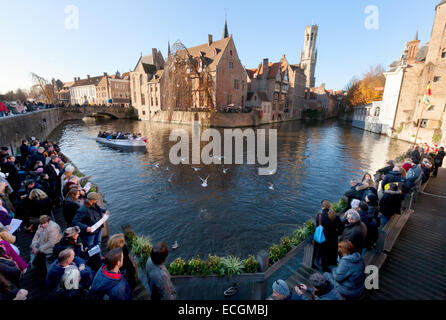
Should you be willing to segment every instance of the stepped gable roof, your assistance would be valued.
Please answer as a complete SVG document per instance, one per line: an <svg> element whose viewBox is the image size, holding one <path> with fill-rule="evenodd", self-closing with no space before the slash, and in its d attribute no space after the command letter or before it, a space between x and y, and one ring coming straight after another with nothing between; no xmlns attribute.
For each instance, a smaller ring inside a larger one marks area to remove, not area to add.
<svg viewBox="0 0 446 320"><path fill-rule="evenodd" d="M288 65L284 62L278 62L276 63L268 63L268 74L267 79L275 79L279 71L279 69L282 73L286 71ZM254 69L248 69L246 70L251 79L254 78L254 75L257 74L259 78L263 77L263 64L260 64L260 68Z"/></svg>
<svg viewBox="0 0 446 320"><path fill-rule="evenodd" d="M223 54L222 53L226 48L228 46L229 42L232 38L230 35L229 37L220 40L214 41L210 44L206 43L193 47L189 48L188 47L186 52L186 50L181 50L177 51L176 55L184 59L187 57L187 52L194 58L202 58L203 60L208 66L212 70L214 70L218 64Z"/></svg>
<svg viewBox="0 0 446 320"><path fill-rule="evenodd" d="M71 86L73 87L77 87L91 85L97 86L101 80L103 76L99 76L95 77L91 77L86 79L82 79L76 82Z"/></svg>

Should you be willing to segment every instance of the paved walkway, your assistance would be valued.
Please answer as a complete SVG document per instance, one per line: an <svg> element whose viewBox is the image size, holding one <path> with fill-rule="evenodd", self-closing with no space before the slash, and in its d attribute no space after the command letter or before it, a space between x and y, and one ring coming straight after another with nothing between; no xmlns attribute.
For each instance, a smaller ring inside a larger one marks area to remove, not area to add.
<svg viewBox="0 0 446 320"><path fill-rule="evenodd" d="M420 194L417 201L413 206L414 211L401 233L380 271L379 290L370 292L369 298L375 300L446 300L446 169L440 169L438 177L430 179L424 193Z"/></svg>

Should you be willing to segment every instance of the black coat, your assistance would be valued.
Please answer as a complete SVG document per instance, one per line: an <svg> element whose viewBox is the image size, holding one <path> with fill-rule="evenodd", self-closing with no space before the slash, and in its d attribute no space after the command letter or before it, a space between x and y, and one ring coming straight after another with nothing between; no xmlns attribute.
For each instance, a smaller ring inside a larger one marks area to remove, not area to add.
<svg viewBox="0 0 446 320"><path fill-rule="evenodd" d="M71 199L66 199L63 204L63 214L68 227L72 226L72 222L77 212L80 207L80 203L73 201L69 200Z"/></svg>
<svg viewBox="0 0 446 320"><path fill-rule="evenodd" d="M21 186L21 182L18 170L16 166L11 162L7 161L2 167L2 172L6 174L7 173L9 174L7 178L7 180L16 193L17 192L18 192Z"/></svg>
<svg viewBox="0 0 446 320"><path fill-rule="evenodd" d="M442 167L444 158L445 156L445 152L443 151L439 151L435 157L434 159L435 163L436 166L441 167Z"/></svg>
<svg viewBox="0 0 446 320"><path fill-rule="evenodd" d="M352 242L356 252L362 253L362 249L365 248L366 244L367 228L365 224L360 221L354 224L347 224L344 229L342 236L342 240L344 241L348 241Z"/></svg>
<svg viewBox="0 0 446 320"><path fill-rule="evenodd" d="M45 157L43 153L41 153L35 152L31 157L30 164L30 168L33 168L36 162L39 161L41 161L45 166Z"/></svg>
<svg viewBox="0 0 446 320"><path fill-rule="evenodd" d="M421 155L419 151L417 150L413 150L410 155L412 160L415 164L419 164L421 160Z"/></svg>
<svg viewBox="0 0 446 320"><path fill-rule="evenodd" d="M319 225L319 216L323 230L326 241L321 244L316 244L318 247L318 254L321 260L321 265L326 272L328 270L328 266L337 264L338 237L342 232L343 225L338 215L334 220L330 220L328 216L328 210L324 209L320 214L316 215L316 227L320 226Z"/></svg>
<svg viewBox="0 0 446 320"><path fill-rule="evenodd" d="M403 199L403 195L401 191L399 189L398 191L386 190L384 193L383 197L381 199L379 204L381 213L388 218L395 214L400 214L401 210L401 203Z"/></svg>
<svg viewBox="0 0 446 320"><path fill-rule="evenodd" d="M72 225L80 228L82 232L86 232L87 227L91 227L101 219L106 210L101 208L96 204L89 208L84 205L79 208L76 213L75 217L73 218ZM105 225L102 225L95 233L99 232L99 230Z"/></svg>
<svg viewBox="0 0 446 320"><path fill-rule="evenodd" d="M384 190L385 185L395 182L401 182L403 178L401 172L395 171L391 171L385 176L382 182L382 189Z"/></svg>
<svg viewBox="0 0 446 320"><path fill-rule="evenodd" d="M26 159L29 154L29 150L28 145L23 144L20 146L20 150L22 159Z"/></svg>

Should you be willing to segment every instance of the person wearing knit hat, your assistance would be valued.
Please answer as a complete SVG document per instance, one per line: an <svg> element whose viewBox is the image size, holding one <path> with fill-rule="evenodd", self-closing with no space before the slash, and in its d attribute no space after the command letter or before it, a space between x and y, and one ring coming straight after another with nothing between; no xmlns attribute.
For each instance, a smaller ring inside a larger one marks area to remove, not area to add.
<svg viewBox="0 0 446 320"><path fill-rule="evenodd" d="M64 230L64 234L63 232L64 237L73 237L78 234L80 233L80 228L77 226L73 226L75 227L70 227Z"/></svg>
<svg viewBox="0 0 446 320"><path fill-rule="evenodd" d="M287 284L284 280L279 279L274 282L272 287L273 289L273 295L272 295L275 300L302 300L302 296L301 298L297 293L290 290Z"/></svg>

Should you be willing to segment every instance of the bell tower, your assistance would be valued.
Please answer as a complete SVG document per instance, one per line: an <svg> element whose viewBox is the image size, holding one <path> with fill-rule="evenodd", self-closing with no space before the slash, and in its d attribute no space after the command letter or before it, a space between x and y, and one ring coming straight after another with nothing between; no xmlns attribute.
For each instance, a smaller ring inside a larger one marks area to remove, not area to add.
<svg viewBox="0 0 446 320"><path fill-rule="evenodd" d="M305 30L304 47L301 53L300 64L301 68L303 69L306 76L306 87L311 88L315 87L315 72L317 60L317 49L316 47L318 31L318 25L313 25L309 26L305 26Z"/></svg>

